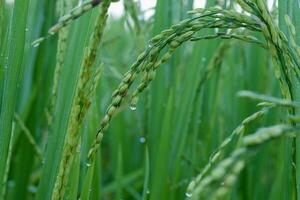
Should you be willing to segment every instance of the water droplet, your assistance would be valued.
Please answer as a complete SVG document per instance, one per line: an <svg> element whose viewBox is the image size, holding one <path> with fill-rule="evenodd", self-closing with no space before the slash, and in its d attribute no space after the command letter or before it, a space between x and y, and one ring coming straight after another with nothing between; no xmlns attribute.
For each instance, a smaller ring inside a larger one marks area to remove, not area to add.
<svg viewBox="0 0 300 200"><path fill-rule="evenodd" d="M186 197L191 198L192 197L192 193L188 192L185 193Z"/></svg>
<svg viewBox="0 0 300 200"><path fill-rule="evenodd" d="M137 96L133 96L130 103L130 108L133 112L134 111L136 110L136 106L138 102L138 97Z"/></svg>
<svg viewBox="0 0 300 200"><path fill-rule="evenodd" d="M220 185L223 186L226 184L223 182L222 181Z"/></svg>
<svg viewBox="0 0 300 200"><path fill-rule="evenodd" d="M91 164L90 163L86 163L87 168L88 167L91 167Z"/></svg>
<svg viewBox="0 0 300 200"><path fill-rule="evenodd" d="M24 30L27 32L30 30L27 28Z"/></svg>
<svg viewBox="0 0 300 200"><path fill-rule="evenodd" d="M146 193L149 194L150 194L150 190L147 190Z"/></svg>
<svg viewBox="0 0 300 200"><path fill-rule="evenodd" d="M142 136L142 137L139 138L140 143L145 143L146 142L146 138Z"/></svg>
<svg viewBox="0 0 300 200"><path fill-rule="evenodd" d="M136 106L135 105L131 105L130 108L133 112L134 111L136 110Z"/></svg>
<svg viewBox="0 0 300 200"><path fill-rule="evenodd" d="M35 48L39 46L41 44L39 43L34 43L33 46Z"/></svg>

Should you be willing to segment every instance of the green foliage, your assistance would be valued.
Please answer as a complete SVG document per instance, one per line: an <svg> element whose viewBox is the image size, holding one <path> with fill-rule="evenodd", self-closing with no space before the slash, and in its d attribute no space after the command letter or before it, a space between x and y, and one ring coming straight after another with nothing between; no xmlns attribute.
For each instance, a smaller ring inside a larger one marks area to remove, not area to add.
<svg viewBox="0 0 300 200"><path fill-rule="evenodd" d="M15 4L12 11L12 15L9 27L6 34L7 42L4 43L2 38L1 41L6 45L1 48L1 70L5 72L2 80L2 84L3 88L1 89L2 93L1 108L0 121L1 119L0 130L0 149L0 183L1 181L0 190L0 199L5 195L5 186L7 182L7 178L6 173L8 173L9 161L11 159L9 156L9 147L12 136L13 128L13 122L14 112L17 102L17 93L20 76L20 74L22 71L22 63L24 51L25 39L25 34L27 14L29 1L25 0L26 1L20 1ZM1 2L1 12L4 8Z"/></svg>
<svg viewBox="0 0 300 200"><path fill-rule="evenodd" d="M185 199L293 199L300 197L299 184L300 177L299 154L299 83L300 77L299 16L297 0L280 0L269 9L265 0L207 1L206 8L193 8L194 0L157 0L153 16L147 18L141 7L142 1L126 0L116 3L123 4L125 14L117 18L109 16L108 11L114 0L87 0L78 5L78 1L61 0L53 1L23 0L12 3L0 0L0 79L0 182L0 199Z"/></svg>

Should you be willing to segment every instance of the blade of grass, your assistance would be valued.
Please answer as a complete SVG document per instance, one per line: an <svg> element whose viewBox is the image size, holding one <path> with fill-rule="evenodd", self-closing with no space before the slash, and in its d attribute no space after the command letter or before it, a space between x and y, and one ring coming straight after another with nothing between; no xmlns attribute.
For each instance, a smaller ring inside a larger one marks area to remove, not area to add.
<svg viewBox="0 0 300 200"><path fill-rule="evenodd" d="M20 73L22 70L22 62L24 50L26 27L26 23L29 0L25 0L23 1L17 1L14 3L14 7L11 25L9 29L8 34L6 38L9 41L5 50L4 55L5 61L4 65L5 69L5 76L3 88L4 88L2 96L1 112L0 117L0 159L0 182L1 180L0 189L0 193L2 197L4 189L3 181L5 172L8 155L9 143L10 145L12 127L13 117L15 111L17 96L17 92Z"/></svg>
<svg viewBox="0 0 300 200"><path fill-rule="evenodd" d="M91 192L91 188L93 177L94 169L94 165L91 165L89 164L87 172L85 175L83 182L82 190L80 195L80 199L86 200L90 199Z"/></svg>
<svg viewBox="0 0 300 200"><path fill-rule="evenodd" d="M300 179L300 167L299 163L300 159L300 140L298 135L296 140L290 141L292 140L286 140L286 149L287 153L286 168L292 168L292 173L287 173L291 183L291 181L295 182L293 189L292 197L295 198L300 199L300 189L299 185ZM300 18L299 7L299 1L295 0L279 0L278 4L279 8L279 25L282 31L288 36L288 29L286 25L285 19L285 15L290 16L295 26L297 33L300 29L299 16ZM294 76L294 79L293 89L295 101L300 101L300 95L299 91L300 87L300 83L299 83ZM300 43L299 33L296 39L299 46ZM289 192L287 193L285 198L290 198ZM296 114L299 113L299 109L300 108L296 109ZM291 151L293 157L290 159ZM292 165L296 165L295 167Z"/></svg>
<svg viewBox="0 0 300 200"><path fill-rule="evenodd" d="M36 199L51 199L54 183L57 175L66 132L68 126L69 118L74 97L76 84L79 78L79 73L84 50L91 32L91 28L93 24L91 13L87 13L75 22L74 26L71 27L72 34L70 35L68 43L69 43L65 63L61 72L60 86L57 97L57 103L54 109L54 120L50 130L48 145L45 157L45 163L43 167L43 172L37 194ZM92 16L94 17L96 13Z"/></svg>
<svg viewBox="0 0 300 200"><path fill-rule="evenodd" d="M67 185L64 199L66 200L71 199L77 199L78 193L79 182L80 168L80 150L79 146L74 157L74 161L70 172L70 177Z"/></svg>
<svg viewBox="0 0 300 200"><path fill-rule="evenodd" d="M104 187L103 187L102 191L102 195L104 195L117 190L117 188L121 186L121 187L125 187L125 186L133 183L138 181L142 176L143 178L143 169L139 169L135 171L128 174L121 179L123 180L120 180L121 185L117 185L119 184L115 181L112 181L114 182L108 184Z"/></svg>
<svg viewBox="0 0 300 200"><path fill-rule="evenodd" d="M51 52L55 51L56 47L56 43L49 40L38 48L31 47L31 41L39 34L42 29L53 22L54 18L54 11L55 3L52 1L46 1L42 3L36 0L32 0L30 1L28 18L26 28L26 42L23 62L24 70L22 80L20 83L19 93L18 110L24 121L24 123L28 128L36 141L43 137L41 133L43 129L45 106L50 88L51 79L53 68L53 63L54 56ZM13 198L18 199L23 198L28 192L28 185L30 185L30 180L31 172L38 164L38 166L42 164L42 160L37 160L34 156L34 151L24 134L21 134L18 138L16 142L17 145L14 151L14 165L18 165L18 163L23 163L23 167L13 169L13 179L15 183L15 187L13 187L11 192L15 195ZM46 12L46 18L42 19L40 18L44 13ZM28 103L30 101L30 96L33 96L32 103ZM25 114L27 109L29 114ZM35 90L38 94L35 95ZM32 93L30 92L32 88Z"/></svg>
<svg viewBox="0 0 300 200"><path fill-rule="evenodd" d="M149 186L150 172L150 168L149 153L148 148L146 145L145 154L145 163L144 182L143 187L142 200L146 200L148 199L147 195L148 196L150 191L149 190Z"/></svg>
<svg viewBox="0 0 300 200"><path fill-rule="evenodd" d="M300 15L299 10L300 2L296 0L290 0L282 1L284 0L279 0L279 20L280 28L283 30L286 35L288 35L288 29L286 25L286 23L284 19L287 14L291 19L295 28L295 30L297 34L295 40L296 38L296 42L299 46L300 42L300 33L299 35L300 29ZM300 159L300 137L298 136L295 142L296 142L296 149L295 158L294 158L296 162L296 179L297 199L300 199L300 186L299 188L300 182L300 163L299 165ZM295 77L294 82L294 95L295 101L299 101L300 99L300 84ZM296 114L300 115L299 114L299 109L300 108L296 109ZM294 36L289 36L292 37Z"/></svg>
<svg viewBox="0 0 300 200"><path fill-rule="evenodd" d="M151 189L150 187L151 198L149 199L165 199L169 196L167 195L168 187L168 180L167 182L168 176L169 166L164 163L169 163L171 158L169 157L169 153L168 149L172 148L171 147L171 140L170 140L172 132L170 131L169 131L172 126L174 122L174 116L170 114L172 113L171 110L173 110L174 92L170 90L170 94L169 97L167 101L167 106L164 118L162 125L161 131L158 131L162 134L159 136L158 145L157 156L154 160L153 168L154 168L151 179Z"/></svg>

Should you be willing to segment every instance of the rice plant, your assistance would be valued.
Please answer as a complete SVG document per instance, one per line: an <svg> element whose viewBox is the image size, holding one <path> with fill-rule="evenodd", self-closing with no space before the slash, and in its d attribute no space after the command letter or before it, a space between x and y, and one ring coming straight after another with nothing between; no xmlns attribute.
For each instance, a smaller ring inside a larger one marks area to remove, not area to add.
<svg viewBox="0 0 300 200"><path fill-rule="evenodd" d="M144 199L300 199L300 186L299 110L300 104L300 5L298 0L209 0L205 1L189 0L159 0L155 1L137 0L58 0L54 1L22 0L0 0L0 147L0 199ZM154 7L145 7L152 1Z"/></svg>

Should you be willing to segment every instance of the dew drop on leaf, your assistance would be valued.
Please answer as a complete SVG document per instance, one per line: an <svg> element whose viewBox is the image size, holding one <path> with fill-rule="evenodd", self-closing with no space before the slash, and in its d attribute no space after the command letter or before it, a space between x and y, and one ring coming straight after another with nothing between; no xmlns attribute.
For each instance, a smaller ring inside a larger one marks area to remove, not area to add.
<svg viewBox="0 0 300 200"><path fill-rule="evenodd" d="M145 143L146 142L146 138L142 136L142 137L139 138L140 143Z"/></svg>

